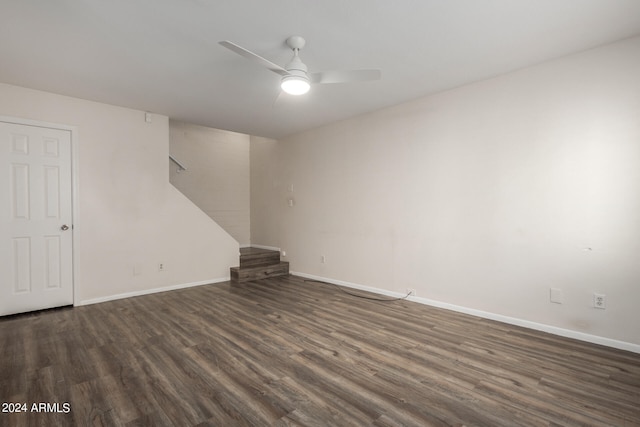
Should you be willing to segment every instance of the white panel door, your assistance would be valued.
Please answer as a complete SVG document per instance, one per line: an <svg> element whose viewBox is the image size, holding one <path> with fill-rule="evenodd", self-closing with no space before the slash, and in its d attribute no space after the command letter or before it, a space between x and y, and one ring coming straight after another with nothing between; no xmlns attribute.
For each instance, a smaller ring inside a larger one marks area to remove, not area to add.
<svg viewBox="0 0 640 427"><path fill-rule="evenodd" d="M0 312L0 316L72 304L73 300L72 251L72 188L71 165L71 131L18 124L0 122Z"/></svg>

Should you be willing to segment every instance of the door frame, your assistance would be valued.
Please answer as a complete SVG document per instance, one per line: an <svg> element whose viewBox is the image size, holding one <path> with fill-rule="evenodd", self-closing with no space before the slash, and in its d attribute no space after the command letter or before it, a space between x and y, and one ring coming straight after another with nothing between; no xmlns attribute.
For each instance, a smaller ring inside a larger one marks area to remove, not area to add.
<svg viewBox="0 0 640 427"><path fill-rule="evenodd" d="M0 115L0 122L4 122L13 124L49 128L59 130L69 131L71 140L71 177L72 185L71 192L72 214L72 272L73 306L76 306L79 300L78 295L78 287L79 269L76 255L78 252L79 233L80 229L79 224L79 215L78 190L79 186L78 177L78 127L36 120Z"/></svg>

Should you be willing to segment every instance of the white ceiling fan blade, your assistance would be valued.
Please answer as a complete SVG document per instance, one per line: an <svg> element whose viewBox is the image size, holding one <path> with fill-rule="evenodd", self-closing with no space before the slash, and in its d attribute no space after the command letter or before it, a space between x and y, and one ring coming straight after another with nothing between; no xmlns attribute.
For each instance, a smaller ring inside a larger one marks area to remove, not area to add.
<svg viewBox="0 0 640 427"><path fill-rule="evenodd" d="M284 68L242 47L237 45L232 42L224 40L226 41L220 41L219 44L240 55L250 60L257 61L263 66L272 71L280 75L285 76L289 74Z"/></svg>
<svg viewBox="0 0 640 427"><path fill-rule="evenodd" d="M381 78L381 71L376 69L366 69L364 70L332 71L327 71L315 73L310 73L309 76L311 83L317 83L321 84L330 83L342 83L378 80Z"/></svg>

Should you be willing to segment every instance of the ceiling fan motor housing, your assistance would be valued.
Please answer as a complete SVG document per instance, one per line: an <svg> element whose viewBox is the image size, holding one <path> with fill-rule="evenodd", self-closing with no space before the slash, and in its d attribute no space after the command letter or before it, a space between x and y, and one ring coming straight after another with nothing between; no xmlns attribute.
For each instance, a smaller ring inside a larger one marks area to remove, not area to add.
<svg viewBox="0 0 640 427"><path fill-rule="evenodd" d="M281 79L281 88L287 93L295 95L299 95L307 93L310 87L310 81L307 74L307 67L300 59L298 55L298 48L294 48L294 55L292 59L285 67L288 74Z"/></svg>
<svg viewBox="0 0 640 427"><path fill-rule="evenodd" d="M285 68L289 73L293 75L295 71L296 72L302 72L306 76L307 71L308 69L306 65L301 61L298 55L298 50L294 51L294 55L290 62L285 66Z"/></svg>

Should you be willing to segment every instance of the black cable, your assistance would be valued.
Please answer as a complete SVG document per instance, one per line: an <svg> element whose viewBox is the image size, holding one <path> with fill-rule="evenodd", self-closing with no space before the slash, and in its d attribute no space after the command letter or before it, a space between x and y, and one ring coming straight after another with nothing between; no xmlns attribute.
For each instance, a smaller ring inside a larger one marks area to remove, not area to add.
<svg viewBox="0 0 640 427"><path fill-rule="evenodd" d="M381 299L377 298L369 297L362 295L354 294L347 291L341 286L331 283L318 280L310 279L305 279L304 282L313 282L325 284L332 285L339 289L341 291L351 296L369 300L373 301L384 302L392 302L407 299L412 293L408 293L404 297L389 299Z"/></svg>

